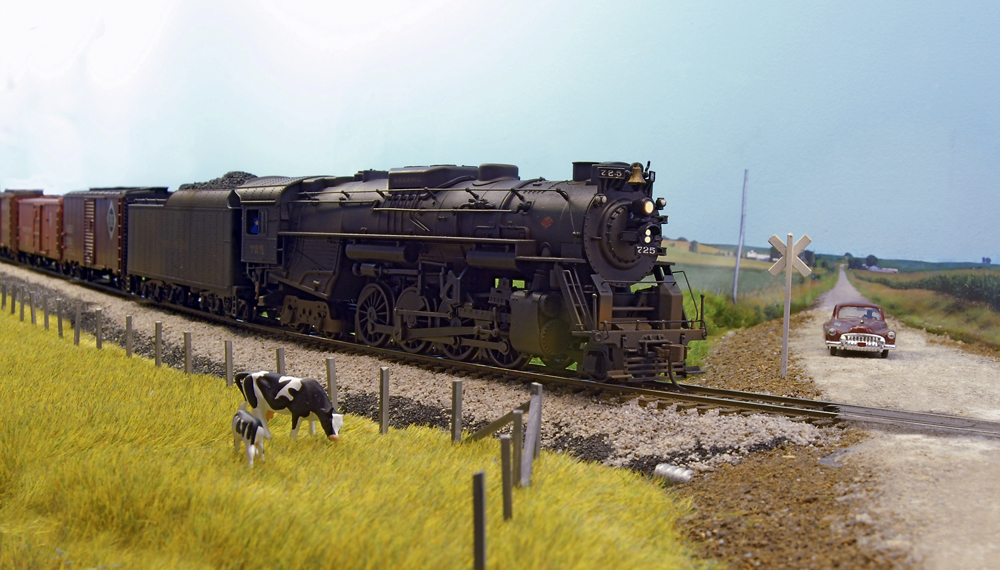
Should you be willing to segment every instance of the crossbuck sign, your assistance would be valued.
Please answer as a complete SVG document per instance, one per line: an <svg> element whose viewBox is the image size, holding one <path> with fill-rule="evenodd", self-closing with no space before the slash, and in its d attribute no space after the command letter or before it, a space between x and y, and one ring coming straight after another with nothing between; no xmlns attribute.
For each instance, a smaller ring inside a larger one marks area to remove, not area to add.
<svg viewBox="0 0 1000 570"><path fill-rule="evenodd" d="M774 277L785 270L785 298L783 332L782 349L782 376L787 376L789 325L792 279L792 269L796 270L804 277L809 276L812 271L798 256L811 243L811 239L805 234L793 245L793 236L790 232L787 236L787 243L783 243L777 235L772 235L768 242L782 255L768 270Z"/></svg>
<svg viewBox="0 0 1000 570"><path fill-rule="evenodd" d="M768 242L776 248L781 256L768 270L773 276L777 276L782 270L786 270L787 259L790 257L787 254L788 249L792 248L792 252L791 256L793 268L805 277L811 275L811 269L798 257L812 241L806 234L793 246L792 245L792 234L788 234L788 244L783 243L777 235L772 235Z"/></svg>

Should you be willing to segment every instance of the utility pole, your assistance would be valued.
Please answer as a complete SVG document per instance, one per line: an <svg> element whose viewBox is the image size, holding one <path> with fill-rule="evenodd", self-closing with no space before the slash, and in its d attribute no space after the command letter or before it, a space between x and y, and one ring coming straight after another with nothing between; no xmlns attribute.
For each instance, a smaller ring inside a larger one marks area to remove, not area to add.
<svg viewBox="0 0 1000 570"><path fill-rule="evenodd" d="M737 302L737 298L738 282L740 266L740 262L742 255L742 249L744 241L745 220L746 212L747 189L748 175L748 169L745 169L743 189L742 200L742 211L741 216L740 231L736 256L736 263L734 276L733 291L732 298L735 305Z"/></svg>

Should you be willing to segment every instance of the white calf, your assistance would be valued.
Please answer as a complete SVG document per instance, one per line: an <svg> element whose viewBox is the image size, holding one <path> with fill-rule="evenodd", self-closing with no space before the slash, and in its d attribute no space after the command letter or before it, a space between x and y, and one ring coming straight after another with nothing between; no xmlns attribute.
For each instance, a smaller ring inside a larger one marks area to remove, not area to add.
<svg viewBox="0 0 1000 570"><path fill-rule="evenodd" d="M271 439L271 436L268 429L260 420L249 413L241 409L234 415L232 424L235 450L239 452L241 440L245 447L249 464L252 468L255 455L260 455L263 461L263 438Z"/></svg>

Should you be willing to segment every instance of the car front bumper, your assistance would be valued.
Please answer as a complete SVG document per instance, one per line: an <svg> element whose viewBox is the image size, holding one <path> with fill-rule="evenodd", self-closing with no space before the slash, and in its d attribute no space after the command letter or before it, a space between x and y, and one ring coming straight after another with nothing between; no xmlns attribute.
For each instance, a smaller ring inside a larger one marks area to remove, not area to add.
<svg viewBox="0 0 1000 570"><path fill-rule="evenodd" d="M853 333L843 333L839 341L826 341L826 346L843 350L865 352L880 352L884 350L891 350L896 348L896 344L888 344L884 338L880 335Z"/></svg>

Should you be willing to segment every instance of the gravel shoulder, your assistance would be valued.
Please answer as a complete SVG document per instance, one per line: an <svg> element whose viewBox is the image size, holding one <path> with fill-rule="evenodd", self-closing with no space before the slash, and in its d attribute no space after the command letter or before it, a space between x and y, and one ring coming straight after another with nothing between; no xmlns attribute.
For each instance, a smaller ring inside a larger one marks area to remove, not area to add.
<svg viewBox="0 0 1000 570"><path fill-rule="evenodd" d="M846 464L874 472L877 486L871 498L871 512L887 547L904 549L908 563L928 569L973 568L1000 568L1000 475L1000 442L980 437L945 436L878 429L869 430L870 437L847 449L839 458ZM804 370L828 400L874 406L945 413L1000 421L1000 363L996 358L973 354L923 331L911 329L891 319L890 324L897 332L897 348L886 360L864 356L831 357L822 343L822 323L828 318L834 304L850 298L843 295L860 296L843 275L837 287L822 299L818 308L805 314L793 327L789 346Z"/></svg>

